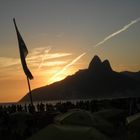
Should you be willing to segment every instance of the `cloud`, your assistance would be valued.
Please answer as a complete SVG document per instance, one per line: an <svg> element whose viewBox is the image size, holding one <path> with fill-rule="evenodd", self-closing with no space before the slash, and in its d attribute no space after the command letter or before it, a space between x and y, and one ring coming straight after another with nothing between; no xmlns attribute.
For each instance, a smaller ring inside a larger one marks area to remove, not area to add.
<svg viewBox="0 0 140 140"><path fill-rule="evenodd" d="M49 66L47 67L57 66L64 65L68 62L66 61L49 61L51 62L47 62L42 65L45 66Z"/></svg>
<svg viewBox="0 0 140 140"><path fill-rule="evenodd" d="M120 65L115 65L114 68L115 69L118 71L127 71L129 69L132 71L137 71L138 69L139 67L140 69L140 64L128 64L130 65L122 64L118 64Z"/></svg>
<svg viewBox="0 0 140 140"><path fill-rule="evenodd" d="M44 69L41 70L42 66L43 67L45 68L46 66L49 67L56 66L56 67L61 65L62 66L66 64L67 64L68 60L62 61L61 61L61 58L72 55L71 53L58 52L56 53L50 53L51 47L52 46L46 46L48 47L43 46L45 47L41 47L35 48L30 51L29 50L29 55L27 57L26 61L28 66L31 71L34 71L34 73L38 72L38 68L40 71L40 73L44 71ZM0 57L0 76L5 75L13 75L13 72L16 75L18 75L22 70L21 62L19 56L18 58L6 57ZM59 57L60 59L60 60L58 60ZM57 58L57 60L55 60L56 58ZM17 72L18 70L18 74Z"/></svg>
<svg viewBox="0 0 140 140"><path fill-rule="evenodd" d="M1 68L4 68L14 66L20 64L20 59L16 58L0 57L0 64Z"/></svg>
<svg viewBox="0 0 140 140"><path fill-rule="evenodd" d="M27 59L27 60L32 61L30 60L41 59L43 56L44 51L50 50L50 45L49 47L47 46L48 47L43 46L45 47L40 47L32 49L31 52L29 52Z"/></svg>
<svg viewBox="0 0 140 140"><path fill-rule="evenodd" d="M64 53L60 52L56 53L50 53L50 52L52 48L51 46L46 46L48 47L44 47L34 48L33 51L32 49L30 54L29 54L27 58L27 64L28 62L29 66L34 67L36 66L36 69L39 70L43 67L45 66L49 66L48 67L53 65L54 63L54 59L53 62L52 59L60 58L72 55L71 53ZM51 65L51 60L52 62L52 63ZM49 59L49 64L48 62ZM61 64L62 66L62 63Z"/></svg>
<svg viewBox="0 0 140 140"><path fill-rule="evenodd" d="M0 81L4 79L8 79L14 76L19 74L20 70L19 67L20 69L20 59L16 58L10 58L4 57L0 57Z"/></svg>
<svg viewBox="0 0 140 140"><path fill-rule="evenodd" d="M46 59L54 59L68 56L73 55L70 53L51 53L53 54L48 54L46 57Z"/></svg>
<svg viewBox="0 0 140 140"><path fill-rule="evenodd" d="M44 50L44 51L41 62L38 68L39 70L41 68L47 56L47 55L51 49L51 47L48 49Z"/></svg>

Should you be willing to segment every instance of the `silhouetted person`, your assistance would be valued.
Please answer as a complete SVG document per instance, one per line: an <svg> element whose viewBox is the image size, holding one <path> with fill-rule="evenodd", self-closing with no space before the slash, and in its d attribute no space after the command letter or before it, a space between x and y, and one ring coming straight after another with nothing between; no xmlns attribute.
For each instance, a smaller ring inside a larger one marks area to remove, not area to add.
<svg viewBox="0 0 140 140"><path fill-rule="evenodd" d="M23 107L21 105L17 105L17 110L18 112L22 112L23 111Z"/></svg>
<svg viewBox="0 0 140 140"><path fill-rule="evenodd" d="M130 101L130 110L129 115L133 115L133 114L137 113L138 109L137 108L137 102L136 98L132 98Z"/></svg>
<svg viewBox="0 0 140 140"><path fill-rule="evenodd" d="M24 111L27 112L28 112L27 105L25 103L24 107Z"/></svg>
<svg viewBox="0 0 140 140"><path fill-rule="evenodd" d="M37 111L40 112L40 104L38 102L37 107Z"/></svg>
<svg viewBox="0 0 140 140"><path fill-rule="evenodd" d="M45 111L45 106L42 102L40 105L40 111L43 112Z"/></svg>
<svg viewBox="0 0 140 140"><path fill-rule="evenodd" d="M46 111L52 112L53 110L54 112L54 106L51 104L46 104Z"/></svg>
<svg viewBox="0 0 140 140"><path fill-rule="evenodd" d="M28 111L33 114L35 112L35 108L34 105L29 104L28 107Z"/></svg>

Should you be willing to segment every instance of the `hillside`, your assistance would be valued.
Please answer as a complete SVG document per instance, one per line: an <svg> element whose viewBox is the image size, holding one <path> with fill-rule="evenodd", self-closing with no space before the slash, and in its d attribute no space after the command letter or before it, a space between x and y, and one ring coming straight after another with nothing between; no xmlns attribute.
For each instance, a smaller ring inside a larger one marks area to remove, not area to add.
<svg viewBox="0 0 140 140"><path fill-rule="evenodd" d="M77 99L98 98L107 97L112 98L110 97L129 96L133 95L134 90L135 92L139 91L139 87L140 83L139 79L132 77L136 74L130 74L131 72L128 74L124 72L121 73L113 71L110 64L108 60L104 60L103 63L98 56L94 56L94 57L90 63L88 69L80 70L73 75L67 77L63 80L58 82L53 83L53 84L42 87L35 89L32 91L33 99L34 101L53 100ZM27 95L23 97L20 101L22 102L27 101L29 100L28 93ZM129 93L130 95L127 94Z"/></svg>

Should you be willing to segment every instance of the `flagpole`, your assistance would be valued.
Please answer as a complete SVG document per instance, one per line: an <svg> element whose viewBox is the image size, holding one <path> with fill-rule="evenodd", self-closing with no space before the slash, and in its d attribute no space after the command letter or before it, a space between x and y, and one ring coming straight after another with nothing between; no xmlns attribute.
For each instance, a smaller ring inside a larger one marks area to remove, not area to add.
<svg viewBox="0 0 140 140"><path fill-rule="evenodd" d="M22 66L25 74L27 78L27 81L29 90L29 94L30 98L31 106L33 106L33 102L32 97L31 89L29 80L33 79L33 78L32 74L28 68L26 63L26 59L25 59L28 53L28 50L24 42L24 40L23 40L21 35L16 24L15 18L13 18L13 20L15 28L17 34L19 49L21 61Z"/></svg>
<svg viewBox="0 0 140 140"><path fill-rule="evenodd" d="M29 79L27 76L27 80L29 91L30 100L32 107L33 105L33 103L31 90Z"/></svg>

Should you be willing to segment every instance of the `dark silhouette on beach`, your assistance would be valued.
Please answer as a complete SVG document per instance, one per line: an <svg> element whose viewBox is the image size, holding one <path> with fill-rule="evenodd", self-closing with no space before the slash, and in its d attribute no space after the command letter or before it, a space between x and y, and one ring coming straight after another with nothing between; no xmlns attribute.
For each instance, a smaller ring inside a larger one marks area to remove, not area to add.
<svg viewBox="0 0 140 140"><path fill-rule="evenodd" d="M127 116L137 114L140 110L138 106L140 103L140 99L136 98L135 99L135 100L131 98L123 98L121 99L114 99L94 100L89 100L83 101L83 100L75 102L74 103L69 101L65 102L57 102L57 103L53 105L53 104L44 103L42 102L38 103L32 107L30 104L14 104L5 106L3 105L0 106L0 139L4 140L8 140L12 137L12 140L24 140L29 137L33 135L45 127L54 122L54 118L60 114L66 113L67 112L72 109L79 109L86 110L94 114L95 112L95 116L99 116L97 115L101 113L99 112L103 110L107 111L117 109L121 110L123 112L118 116L114 115L115 118L112 120L111 124L113 124L114 128L119 127L123 128L124 130L122 135L127 134L127 130L126 121ZM107 120L110 122L111 120L112 119ZM110 134L111 136L111 131Z"/></svg>

